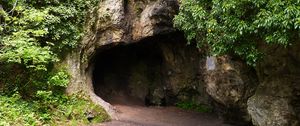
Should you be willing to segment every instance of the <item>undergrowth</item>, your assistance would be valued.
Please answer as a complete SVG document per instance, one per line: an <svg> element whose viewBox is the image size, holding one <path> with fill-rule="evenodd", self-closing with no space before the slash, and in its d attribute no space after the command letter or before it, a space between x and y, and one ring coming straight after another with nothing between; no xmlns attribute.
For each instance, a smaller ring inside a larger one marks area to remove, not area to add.
<svg viewBox="0 0 300 126"><path fill-rule="evenodd" d="M209 106L201 104L198 104L194 102L188 101L184 101L176 103L176 105L179 109L180 108L187 110L190 110L198 112L206 112L204 113L212 112L212 108Z"/></svg>
<svg viewBox="0 0 300 126"><path fill-rule="evenodd" d="M81 39L85 32L84 27L86 18L89 12L97 8L98 0L2 0L0 3L0 126L10 126L61 125L80 125L101 122L108 120L109 118L102 108L79 96L65 96L64 92L70 82L70 77L68 71L63 67L61 68L56 66L59 62L64 59L65 54L78 47Z"/></svg>
<svg viewBox="0 0 300 126"><path fill-rule="evenodd" d="M106 113L101 107L94 104L88 100L86 100L78 96L67 96L63 95L53 96L47 101L38 99L30 101L23 100L20 95L17 93L11 96L0 95L0 126L48 126L52 126L85 125L107 121L110 119Z"/></svg>

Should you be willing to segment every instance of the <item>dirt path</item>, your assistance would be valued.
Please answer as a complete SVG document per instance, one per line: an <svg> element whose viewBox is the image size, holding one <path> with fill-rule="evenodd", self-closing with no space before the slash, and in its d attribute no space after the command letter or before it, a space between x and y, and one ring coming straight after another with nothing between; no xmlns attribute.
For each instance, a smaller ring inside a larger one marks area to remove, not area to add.
<svg viewBox="0 0 300 126"><path fill-rule="evenodd" d="M118 113L119 120L113 120L113 121L97 125L98 126L231 126L229 125L223 124L222 121L215 116L211 114L207 113L200 113L182 110L178 108L174 107L147 107L136 105L115 105L116 109L117 109Z"/></svg>

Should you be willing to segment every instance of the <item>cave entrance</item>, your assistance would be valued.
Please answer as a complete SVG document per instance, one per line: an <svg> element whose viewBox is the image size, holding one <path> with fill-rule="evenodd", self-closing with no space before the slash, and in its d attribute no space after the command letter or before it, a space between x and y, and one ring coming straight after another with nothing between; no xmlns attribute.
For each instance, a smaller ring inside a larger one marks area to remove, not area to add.
<svg viewBox="0 0 300 126"><path fill-rule="evenodd" d="M114 105L116 104L135 105L150 105L149 98L150 97L149 92L153 92L151 90L153 86L161 86L163 82L162 75L162 66L163 58L160 47L159 42L152 38L149 38L133 44L119 45L111 48L104 51L99 52L96 56L94 60L93 83L94 90L96 94L107 102ZM157 105L165 105L165 98L164 94L158 99Z"/></svg>
<svg viewBox="0 0 300 126"><path fill-rule="evenodd" d="M93 86L95 94L102 98L105 101L113 105L117 111L117 118L123 122L133 122L134 124L141 125L145 124L162 126L169 125L199 125L199 124L215 126L222 126L222 121L213 114L209 113L201 113L183 110L173 106L177 101L194 100L203 103L209 103L209 97L206 97L202 81L199 72L200 70L201 56L195 46L186 46L186 41L183 34L175 34L171 34L151 37L132 44L115 45L112 47L98 50L91 62L93 67ZM165 106L163 107L153 107L155 106Z"/></svg>

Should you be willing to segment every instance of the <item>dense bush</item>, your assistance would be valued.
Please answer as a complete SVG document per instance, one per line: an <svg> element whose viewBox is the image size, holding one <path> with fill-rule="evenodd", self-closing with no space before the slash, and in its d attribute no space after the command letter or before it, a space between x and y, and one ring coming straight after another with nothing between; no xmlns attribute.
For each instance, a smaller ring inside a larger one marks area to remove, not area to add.
<svg viewBox="0 0 300 126"><path fill-rule="evenodd" d="M96 6L98 0L1 0L0 5L0 125L42 125L46 124L55 125L79 125L87 123L90 121L95 122L107 121L108 117L102 108L93 104L88 100L82 100L85 98L72 96L64 96L64 90L67 86L69 82L69 76L62 66L54 65L70 50L76 48L84 32L83 26L85 22L85 18L88 12ZM92 115L93 120L86 119Z"/></svg>
<svg viewBox="0 0 300 126"><path fill-rule="evenodd" d="M279 44L285 46L289 46L299 38L300 20L300 0L182 0L181 2L180 13L175 17L174 22L176 27L184 31L189 41L193 41L196 40L198 47L208 47L210 52L213 54L223 54L227 53L236 54L245 59L250 64L254 64L260 56L261 52L257 48L258 45L264 42L270 44Z"/></svg>
<svg viewBox="0 0 300 126"><path fill-rule="evenodd" d="M24 101L18 94L14 94L14 95L10 97L4 96L0 96L0 126L12 126L10 125L18 126L31 125L29 126L42 125L82 125L92 123L97 123L109 120L109 116L108 116L103 109L87 100L83 100L77 96L68 97L59 95L55 97L47 97L47 100L43 99L32 101Z"/></svg>
<svg viewBox="0 0 300 126"><path fill-rule="evenodd" d="M15 88L10 90L18 91L23 98L33 98L37 91L42 90L53 91L51 90L65 87L68 80L67 73L63 70L53 70L53 64L59 61L65 53L72 49L77 47L79 41L84 33L83 26L85 22L86 13L97 5L97 0L44 0L40 1L32 0L3 0L0 4L0 67L2 74L0 82L4 83L6 88Z"/></svg>
<svg viewBox="0 0 300 126"><path fill-rule="evenodd" d="M213 110L211 106L205 105L203 104L199 104L195 102L191 101L182 101L177 103L176 102L176 106L179 108L185 109L186 110L190 110L198 112L212 112L212 110Z"/></svg>

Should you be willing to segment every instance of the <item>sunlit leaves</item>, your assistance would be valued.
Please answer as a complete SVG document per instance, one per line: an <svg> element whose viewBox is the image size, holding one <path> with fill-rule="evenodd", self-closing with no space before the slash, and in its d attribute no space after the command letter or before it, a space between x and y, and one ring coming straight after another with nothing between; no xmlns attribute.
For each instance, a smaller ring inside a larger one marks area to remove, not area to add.
<svg viewBox="0 0 300 126"><path fill-rule="evenodd" d="M62 71L58 71L60 72L55 73L55 75L54 75L49 78L47 83L50 85L58 86L63 87L67 87L67 86L69 83L69 76L66 72Z"/></svg>
<svg viewBox="0 0 300 126"><path fill-rule="evenodd" d="M43 47L39 46L35 39L28 36L28 31L18 31L20 32L15 32L12 36L3 38L2 43L3 46L0 51L0 61L4 62L13 63L23 64L28 68L33 68L37 70L46 70L46 66L44 66L50 62L55 62L58 60L56 56L50 51L50 47ZM42 34L45 32L39 31L34 31L37 32L42 32L40 33L34 33L37 34Z"/></svg>
<svg viewBox="0 0 300 126"><path fill-rule="evenodd" d="M32 1L23 1L7 0L0 4L4 7L0 11L0 57L1 62L15 63L24 65L28 68L40 68L45 69L46 65L58 61L56 56L65 51L76 47L83 34L83 26L86 13L91 8L96 5L96 0L90 0L62 1L58 0Z"/></svg>
<svg viewBox="0 0 300 126"><path fill-rule="evenodd" d="M288 46L298 38L300 34L299 30L300 28L300 4L299 0L267 0L225 0L227 1L219 0L182 0L180 12L174 19L174 26L184 31L189 41L196 40L198 45L208 45L210 52L214 54L234 53L246 59L251 64L257 61L260 55L259 51L257 49L257 43L264 42L271 44L279 44L284 46Z"/></svg>
<svg viewBox="0 0 300 126"><path fill-rule="evenodd" d="M32 97L36 91L41 91L48 90L52 91L53 87L65 87L69 83L67 73L61 72L54 72L53 67L66 52L77 47L80 40L84 32L83 26L85 23L85 18L88 11L97 5L97 0L16 0L6 0L1 1L0 16L0 72L2 67L9 66L14 69L4 71L6 75L10 75L10 72L19 71L19 73L12 73L17 74L15 78L9 80L4 77L0 78L2 83L3 80L10 85L15 85L16 90L20 92L22 96L28 97ZM50 73L56 73L54 74L48 74Z"/></svg>

